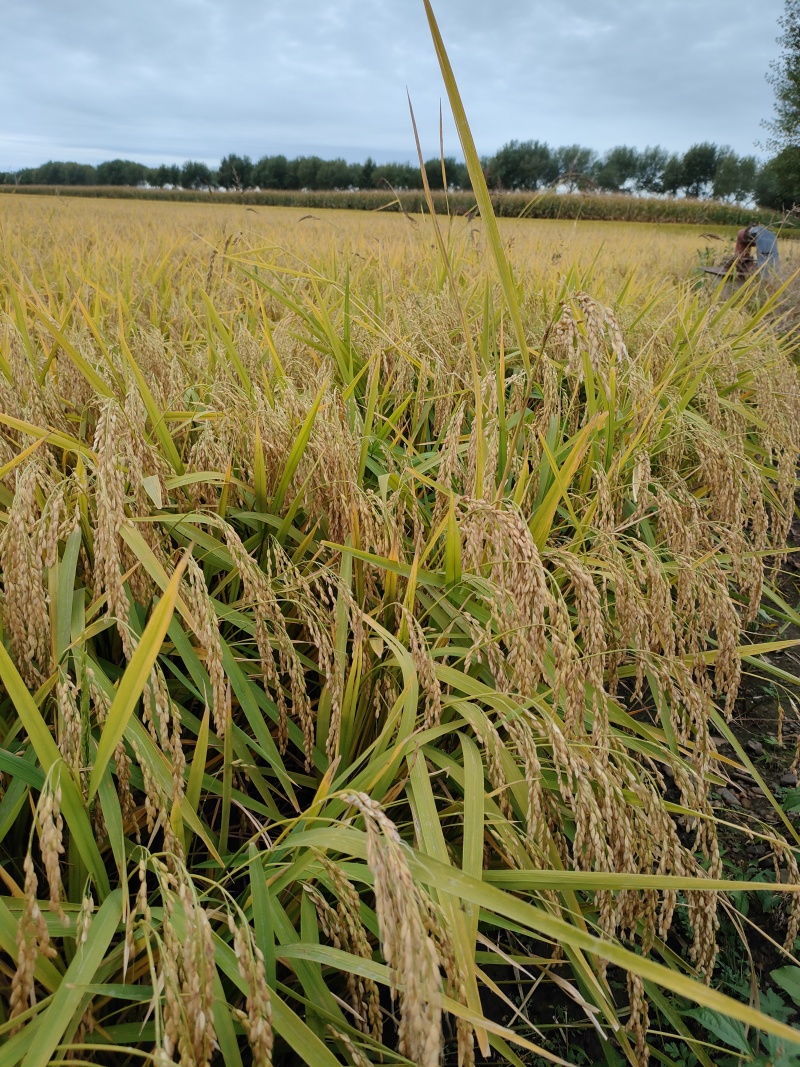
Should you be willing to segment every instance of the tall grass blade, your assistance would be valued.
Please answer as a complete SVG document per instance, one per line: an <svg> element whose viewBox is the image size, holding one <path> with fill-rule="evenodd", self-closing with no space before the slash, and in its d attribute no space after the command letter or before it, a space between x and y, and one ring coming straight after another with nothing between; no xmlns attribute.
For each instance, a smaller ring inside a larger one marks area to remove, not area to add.
<svg viewBox="0 0 800 1067"><path fill-rule="evenodd" d="M94 796L110 759L123 735L157 658L174 610L182 575L189 558L185 556L176 568L168 586L149 620L128 666L120 681L101 734L88 786L89 800Z"/></svg>
<svg viewBox="0 0 800 1067"><path fill-rule="evenodd" d="M530 369L530 359L518 294L511 267L504 250L486 181L451 65L429 0L423 0L431 34L468 169L472 187L486 231L487 238L514 329L522 361L526 371Z"/></svg>

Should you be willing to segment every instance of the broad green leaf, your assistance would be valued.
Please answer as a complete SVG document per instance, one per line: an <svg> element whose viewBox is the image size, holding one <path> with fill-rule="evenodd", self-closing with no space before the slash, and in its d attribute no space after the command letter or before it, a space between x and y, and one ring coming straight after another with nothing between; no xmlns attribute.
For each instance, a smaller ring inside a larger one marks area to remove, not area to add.
<svg viewBox="0 0 800 1067"><path fill-rule="evenodd" d="M209 736L210 709L206 705L192 760L189 771L189 778L186 789L186 801L190 809L196 813L198 808L201 795L203 773L206 766Z"/></svg>
<svg viewBox="0 0 800 1067"><path fill-rule="evenodd" d="M794 966L786 966L769 972L772 980L791 996L792 1000L800 1006L800 967Z"/></svg>
<svg viewBox="0 0 800 1067"><path fill-rule="evenodd" d="M68 452L74 452L95 461L96 457L92 450L78 440L60 431L56 431L46 427L40 427L17 418L0 410L0 423L18 432L37 439L42 439L47 443Z"/></svg>
<svg viewBox="0 0 800 1067"><path fill-rule="evenodd" d="M683 1014L695 1020L705 1029L727 1045L746 1055L752 1054L752 1049L747 1039L744 1025L740 1022L728 1018L714 1011L704 1008L686 1010Z"/></svg>
<svg viewBox="0 0 800 1067"><path fill-rule="evenodd" d="M570 453L561 467L553 470L554 482L540 506L536 509L529 523L530 531L537 546L541 551L550 535L553 520L559 501L567 498L567 489L579 467L591 443L592 435L602 427L606 418L606 412L601 412L576 434Z"/></svg>
<svg viewBox="0 0 800 1067"><path fill-rule="evenodd" d="M259 852L255 844L251 842L248 852L253 918L253 925L256 942L263 955L267 982L274 990L276 983L276 960L274 931L271 916L270 891Z"/></svg>
<svg viewBox="0 0 800 1067"><path fill-rule="evenodd" d="M125 731L126 725L136 706L158 655L173 612L181 579L188 557L184 556L177 567L164 594L155 609L119 684L104 724L90 778L88 791L89 799L93 797L104 774L105 769Z"/></svg>
<svg viewBox="0 0 800 1067"><path fill-rule="evenodd" d="M280 513L286 493L299 463L307 446L320 405L324 396L328 389L328 383L326 380L320 388L301 426L296 435L291 449L277 486L271 505L272 509L276 514Z"/></svg>
<svg viewBox="0 0 800 1067"><path fill-rule="evenodd" d="M61 754L40 711L4 647L0 642L0 678L35 751L43 772L48 773L61 759ZM84 806L83 799L71 774L66 767L62 767L59 778L62 791L62 813L85 864L94 877L101 897L105 898L110 891L107 874Z"/></svg>
<svg viewBox="0 0 800 1067"><path fill-rule="evenodd" d="M107 398L114 398L114 392L105 382L101 376L70 342L50 318L30 300L27 305L33 313L55 340L60 347L97 394Z"/></svg>
<svg viewBox="0 0 800 1067"><path fill-rule="evenodd" d="M144 376L126 342L122 322L122 315L120 310L120 322L119 335L120 347L126 362L133 374L152 426L152 430L159 442L164 453L177 475L182 475L185 469L169 430L165 419L156 402Z"/></svg>
<svg viewBox="0 0 800 1067"><path fill-rule="evenodd" d="M462 900L445 893L439 893L439 901L451 933L458 967L465 985L467 1006L478 1018L482 1015L481 1002L474 963L475 933L472 922L468 925L462 907ZM410 769L411 795L425 851L443 863L449 863L447 847L436 807L430 780L421 752L413 761ZM484 1027L480 1024L476 1030L476 1037L483 1056L489 1056L488 1038Z"/></svg>
<svg viewBox="0 0 800 1067"><path fill-rule="evenodd" d="M85 987L93 980L111 943L122 915L122 890L116 889L105 900L91 922L85 943L80 947L65 973L50 1005L37 1019L34 1024L36 1031L23 1061L23 1067L46 1067L83 999Z"/></svg>
<svg viewBox="0 0 800 1067"><path fill-rule="evenodd" d="M242 385L249 399L253 399L253 388L251 380L237 351L228 330L222 321L207 293L202 289L200 295L204 302L209 319L214 326L223 343L227 355L234 367Z"/></svg>

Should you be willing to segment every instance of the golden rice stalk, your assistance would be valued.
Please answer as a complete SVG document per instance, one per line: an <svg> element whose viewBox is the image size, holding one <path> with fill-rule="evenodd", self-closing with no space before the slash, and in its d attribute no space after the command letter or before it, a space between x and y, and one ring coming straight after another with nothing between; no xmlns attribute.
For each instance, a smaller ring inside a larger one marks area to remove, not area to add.
<svg viewBox="0 0 800 1067"><path fill-rule="evenodd" d="M130 742L132 750L141 770L145 797L145 817L148 833L152 835L158 826L164 827L165 832L170 823L170 801L158 784L152 773L149 763L140 751L137 742L132 738Z"/></svg>
<svg viewBox="0 0 800 1067"><path fill-rule="evenodd" d="M58 711L58 728L59 748L64 760L76 775L80 775L82 758L83 733L81 715L78 705L76 687L67 674L59 667L56 685L56 703Z"/></svg>
<svg viewBox="0 0 800 1067"><path fill-rule="evenodd" d="M191 556L188 563L185 582L188 587L187 601L197 624L195 632L198 640L205 653L205 664L211 683L211 708L217 736L224 740L227 719L226 712L226 685L222 662L222 650L217 619L210 598L202 570Z"/></svg>
<svg viewBox="0 0 800 1067"><path fill-rule="evenodd" d="M95 906L93 897L91 892L86 892L82 898L81 907L76 920L76 947L81 948L87 941L93 913Z"/></svg>
<svg viewBox="0 0 800 1067"><path fill-rule="evenodd" d="M491 639L485 649L489 655L498 654L492 664L497 683L501 683L506 674L523 696L528 696L545 677L544 664L547 648L545 617L553 602L540 556L527 524L519 512L511 507L506 510L482 501L462 499L459 525L462 539L462 557L464 568L479 572L486 568L498 592L488 603L497 630L508 650L506 657L500 657L497 649L491 650Z"/></svg>
<svg viewBox="0 0 800 1067"><path fill-rule="evenodd" d="M115 618L126 658L131 659L135 645L128 621L130 608L121 573L120 529L126 520L124 483L119 464L120 455L118 434L119 424L119 408L113 400L103 403L95 434L94 449L98 457L95 483L94 576L96 598L106 593L109 614Z"/></svg>
<svg viewBox="0 0 800 1067"><path fill-rule="evenodd" d="M181 871L178 879L177 898L180 902L184 925L183 938L179 937L174 922L176 898L167 881L162 877L162 893L164 897L163 947L161 959L164 984L164 1020L163 1051L172 1058L177 1050L179 1067L210 1067L211 1059L217 1044L213 1021L215 965L214 945L210 923L204 910L199 904L185 874Z"/></svg>
<svg viewBox="0 0 800 1067"><path fill-rule="evenodd" d="M521 714L518 718L508 720L506 725L510 736L515 743L517 751L523 762L524 777L527 787L526 837L529 853L536 862L540 863L544 860L548 829L547 804L542 782L542 767L533 730Z"/></svg>
<svg viewBox="0 0 800 1067"><path fill-rule="evenodd" d="M777 838L772 842L773 854L773 864L777 882L786 881L790 884L796 885L800 884L800 868L793 850L783 841ZM800 928L800 901L797 894L792 894L789 898L787 906L788 910L787 927L784 942L784 947L787 952L791 952ZM782 864L786 870L781 869Z"/></svg>
<svg viewBox="0 0 800 1067"><path fill-rule="evenodd" d="M16 938L18 955L16 969L12 979L9 1006L9 1020L14 1019L36 1003L34 973L38 957L56 958L57 953L50 941L45 920L38 905L37 896L38 883L30 851L24 856L23 867L25 874L23 910L19 920ZM17 1026L12 1029L12 1034L21 1028Z"/></svg>
<svg viewBox="0 0 800 1067"><path fill-rule="evenodd" d="M628 1026L634 1036L637 1067L647 1067L649 1061L650 1051L647 1042L647 1031L649 1023L648 1003L645 995L643 982L640 976L627 973L627 982L630 1007L630 1014Z"/></svg>
<svg viewBox="0 0 800 1067"><path fill-rule="evenodd" d="M273 1039L271 999L266 977L263 954L253 940L252 931L246 922L237 924L229 914L228 921L233 938L233 946L240 975L247 984L246 1009L236 1013L248 1039L256 1067L272 1067Z"/></svg>
<svg viewBox="0 0 800 1067"><path fill-rule="evenodd" d="M393 998L400 989L401 1016L398 1031L398 1051L421 1067L439 1067L442 1045L441 962L434 939L427 933L427 910L424 906L421 892L414 883L405 858L400 837L395 827L376 802L364 793L344 794L343 798L363 815L367 832L367 860L375 882L376 907L384 955L390 970Z"/></svg>
<svg viewBox="0 0 800 1067"><path fill-rule="evenodd" d="M360 914L360 898L354 886L344 874L339 866L320 854L318 858L331 882L336 899L335 910L315 887L309 886L305 887L314 903L321 928L336 948L340 948L364 959L372 959L372 951ZM378 1041L382 1039L383 1022L381 1010L379 989L372 979L348 973L347 978L348 993L358 1028Z"/></svg>
<svg viewBox="0 0 800 1067"><path fill-rule="evenodd" d="M69 921L62 907L62 899L64 894L59 857L64 854L63 834L64 824L60 809L61 803L61 785L53 786L52 780L48 778L40 794L36 814L41 852L50 891L50 909L58 913L64 925L68 925Z"/></svg>
<svg viewBox="0 0 800 1067"><path fill-rule="evenodd" d="M43 560L36 531L39 518L36 496L39 479L38 463L26 464L18 474L16 491L8 514L8 520L0 538L0 565L5 596L4 625L8 633L12 651L20 671L29 688L35 690L51 671L50 654L51 643L49 615L45 590Z"/></svg>
<svg viewBox="0 0 800 1067"><path fill-rule="evenodd" d="M566 373L577 376L581 382L584 376L583 356L587 356L593 372L600 377L604 385L609 367L615 363L628 362L629 356L619 323L613 311L583 291L578 291L567 301L562 302L561 315L551 334L551 342L554 358L566 362Z"/></svg>
<svg viewBox="0 0 800 1067"><path fill-rule="evenodd" d="M407 628L409 648L416 671L420 690L424 697L423 726L428 728L438 725L441 717L442 709L441 686L436 676L434 662L427 645L425 634L419 621L407 608L401 606L402 616Z"/></svg>
<svg viewBox="0 0 800 1067"><path fill-rule="evenodd" d="M30 359L24 347L18 330L12 326L7 326L6 331L10 338L9 353L10 357L11 383L18 402L13 408L8 409L23 420L39 427L46 427L51 422L45 407L44 393L37 379L38 368Z"/></svg>
<svg viewBox="0 0 800 1067"><path fill-rule="evenodd" d="M123 819L126 823L134 817L136 806L131 789L130 780L131 761L126 750L124 740L120 740L114 752L114 758L117 775L117 790L120 801ZM97 724L101 726L105 722L111 703L110 699L103 689L97 684L93 671L87 667L85 673L86 683L89 687L89 694Z"/></svg>
<svg viewBox="0 0 800 1067"><path fill-rule="evenodd" d="M226 543L241 577L247 599L252 605L256 627L256 639L264 682L275 693L279 714L279 740L281 751L285 752L288 741L288 708L281 680L281 674L288 676L292 701L292 709L303 731L306 765L309 770L313 762L315 719L301 662L293 643L287 631L284 617L272 585L272 564L268 560L266 572L261 569L247 552L239 536L230 525L226 523L225 530ZM273 653L273 639L276 647Z"/></svg>

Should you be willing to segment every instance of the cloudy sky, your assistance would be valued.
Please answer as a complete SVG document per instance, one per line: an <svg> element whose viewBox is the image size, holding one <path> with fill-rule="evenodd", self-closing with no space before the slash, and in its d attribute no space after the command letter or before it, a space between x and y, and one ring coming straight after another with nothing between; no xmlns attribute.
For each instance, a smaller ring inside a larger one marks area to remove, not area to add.
<svg viewBox="0 0 800 1067"><path fill-rule="evenodd" d="M149 163L200 159L214 165L228 151L257 157L277 153L405 160L415 156L405 89L411 94L427 156L438 152L438 108L443 88L420 0L71 0L3 0L0 77L0 170L38 164L52 158L94 162L119 156ZM773 93L764 76L777 51L779 0L433 0L480 152L491 153L507 140L537 138L554 144L581 143L603 150L620 143L683 150L696 141L711 140L749 154L762 133L759 122L772 114ZM446 152L461 155L452 125L445 123Z"/></svg>

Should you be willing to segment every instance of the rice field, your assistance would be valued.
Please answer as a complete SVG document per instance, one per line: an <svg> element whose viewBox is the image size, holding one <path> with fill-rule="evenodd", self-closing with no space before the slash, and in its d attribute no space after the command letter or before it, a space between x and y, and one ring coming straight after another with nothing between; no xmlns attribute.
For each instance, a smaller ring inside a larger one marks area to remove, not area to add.
<svg viewBox="0 0 800 1067"><path fill-rule="evenodd" d="M800 392L792 338L781 331L774 296L746 287L724 300L692 272L709 241L701 227L525 220L490 221L300 209L14 196L0 198L0 986L0 1066L59 1063L280 1065L625 1063L672 1062L664 1048L682 1047L688 1063L718 1063L718 1037L684 1014L690 1003L747 1025L787 1049L798 1031L715 988L718 921L731 892L766 887L723 878L719 825L765 846L783 873L782 936L790 965L800 922L796 830L785 816L777 828L743 812L734 830L713 799L732 767L719 753L741 682L742 659L781 647L755 632L788 544L800 447ZM565 1026L585 1059L566 1058Z"/></svg>
<svg viewBox="0 0 800 1067"><path fill-rule="evenodd" d="M517 192L495 191L491 193L492 208L497 217L551 219L644 222L737 227L755 222L781 227L784 236L798 236L794 220L772 210L733 204L719 200L641 196L622 193L594 192L560 193L548 190ZM384 188L379 189L289 190L247 190L243 192L152 188L147 186L97 186L13 185L0 183L0 194L31 196L130 199L178 203L198 202L235 203L257 209L262 206L285 206L314 211L321 208L413 213L427 212L427 197L423 190ZM438 214L473 215L476 211L476 196L465 190L449 191L431 190L431 198Z"/></svg>

